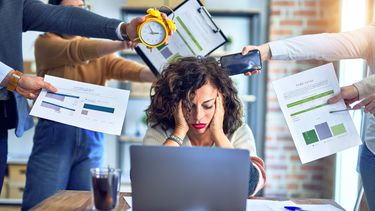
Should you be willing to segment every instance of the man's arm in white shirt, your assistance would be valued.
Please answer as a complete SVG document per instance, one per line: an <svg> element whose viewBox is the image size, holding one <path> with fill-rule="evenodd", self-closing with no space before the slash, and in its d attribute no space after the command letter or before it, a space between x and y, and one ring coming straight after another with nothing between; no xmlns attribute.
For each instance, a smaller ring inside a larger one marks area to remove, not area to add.
<svg viewBox="0 0 375 211"><path fill-rule="evenodd" d="M308 60L312 59L316 60L335 61L342 59L362 58L366 60L373 48L373 38L375 35L375 26L367 26L353 31L337 33L327 33L308 35L304 35L282 40L269 42L269 45L273 60Z"/></svg>

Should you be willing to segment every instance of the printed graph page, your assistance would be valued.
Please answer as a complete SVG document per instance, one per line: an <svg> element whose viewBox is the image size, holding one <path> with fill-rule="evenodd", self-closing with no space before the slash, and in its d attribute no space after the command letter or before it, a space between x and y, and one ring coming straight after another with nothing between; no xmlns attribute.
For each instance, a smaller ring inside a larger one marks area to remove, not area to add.
<svg viewBox="0 0 375 211"><path fill-rule="evenodd" d="M205 14L197 11L202 7L198 2L193 0L186 2L173 13L168 16L170 18L176 17L173 20L176 25L177 29L169 39L168 44L160 46L151 50L143 45L137 45L158 71L161 72L162 68L168 63L175 61L177 58L191 56L204 56L225 42L225 37L219 32L213 32L212 23Z"/></svg>
<svg viewBox="0 0 375 211"><path fill-rule="evenodd" d="M129 91L75 81L46 75L44 80L54 85L59 90L55 93L44 90L42 90L33 106L30 115L70 125L90 130L116 135L120 135L124 121L129 95Z"/></svg>
<svg viewBox="0 0 375 211"><path fill-rule="evenodd" d="M333 96L339 93L340 88L335 74L333 65L330 63L287 77L274 81L273 84L280 106L287 123L302 163L307 163L349 148L361 144L360 138L348 111L333 113L328 113L333 110L345 109L346 107L343 100L334 104L327 104L327 100Z"/></svg>

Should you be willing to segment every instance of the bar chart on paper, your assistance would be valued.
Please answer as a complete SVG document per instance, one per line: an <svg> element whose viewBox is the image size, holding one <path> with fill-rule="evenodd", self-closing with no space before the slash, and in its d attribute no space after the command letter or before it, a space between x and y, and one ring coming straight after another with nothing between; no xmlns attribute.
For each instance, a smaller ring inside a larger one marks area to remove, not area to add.
<svg viewBox="0 0 375 211"><path fill-rule="evenodd" d="M91 130L119 135L121 131L125 115L129 95L129 91L89 84L50 76L46 76L45 80L53 84L59 90L56 93L43 90L40 94L34 105L30 114L39 117Z"/></svg>
<svg viewBox="0 0 375 211"><path fill-rule="evenodd" d="M327 104L327 100L339 92L338 82L332 64L329 64L311 69L273 82L278 100L294 141L302 163L309 162L332 154L357 145L361 142L352 120L348 112L329 113L332 110L336 110L346 108L345 104L341 102L334 104Z"/></svg>

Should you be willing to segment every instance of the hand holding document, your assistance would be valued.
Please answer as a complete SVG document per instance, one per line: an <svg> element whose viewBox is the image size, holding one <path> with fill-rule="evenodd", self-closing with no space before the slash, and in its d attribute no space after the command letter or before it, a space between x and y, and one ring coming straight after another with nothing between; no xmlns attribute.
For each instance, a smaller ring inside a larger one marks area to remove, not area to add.
<svg viewBox="0 0 375 211"><path fill-rule="evenodd" d="M90 130L112 134L116 135L120 135L125 116L129 95L129 91L85 83L46 75L44 80L54 85L59 90L56 93L42 90L34 104L32 109L30 115L70 125Z"/></svg>
<svg viewBox="0 0 375 211"><path fill-rule="evenodd" d="M350 115L348 111L336 112L331 113L330 111L341 110L347 110L346 106L343 100L333 104L328 104L327 100L341 91L332 64L326 64L297 74L274 81L273 84L280 106L287 123L302 163L306 163L361 144L361 141Z"/></svg>

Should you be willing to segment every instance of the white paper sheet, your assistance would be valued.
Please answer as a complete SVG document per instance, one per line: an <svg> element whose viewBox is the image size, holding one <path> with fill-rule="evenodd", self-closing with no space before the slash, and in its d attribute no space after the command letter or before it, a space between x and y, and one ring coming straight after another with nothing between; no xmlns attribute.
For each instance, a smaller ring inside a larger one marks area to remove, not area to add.
<svg viewBox="0 0 375 211"><path fill-rule="evenodd" d="M247 199L247 201L246 210L251 211L286 211L288 210L283 207L286 206L296 206L302 208L303 210L316 211L340 211L340 209L328 204L318 204L314 205L306 204L297 204L291 201L285 201L265 200L251 199ZM132 207L132 197L130 196L124 196L124 200L127 202L130 207ZM128 210L128 211L133 209L131 208L126 210Z"/></svg>
<svg viewBox="0 0 375 211"><path fill-rule="evenodd" d="M283 201L267 200L249 199L247 199L247 203L246 210L251 211L288 211L283 207L286 206L297 206L294 202L290 201Z"/></svg>
<svg viewBox="0 0 375 211"><path fill-rule="evenodd" d="M346 107L343 101L329 105L326 103L329 98L339 93L340 88L332 64L327 64L309 70L274 81L273 84L280 106L285 118L295 144L302 163L307 163L349 148L361 144L360 138L348 111L333 113L328 112L332 110L344 109Z"/></svg>
<svg viewBox="0 0 375 211"><path fill-rule="evenodd" d="M310 205L305 204L301 205L302 204L298 204L297 206L302 208L302 210L315 211L342 211L342 209L340 209L329 204L308 204Z"/></svg>
<svg viewBox="0 0 375 211"><path fill-rule="evenodd" d="M124 196L124 199L126 202L130 207L131 209L132 207L132 197L130 196Z"/></svg>
<svg viewBox="0 0 375 211"><path fill-rule="evenodd" d="M120 135L124 121L129 95L129 91L75 81L46 75L44 80L54 85L59 90L55 93L45 91L47 90L42 90L31 110L30 115L82 128L105 133L117 135Z"/></svg>

